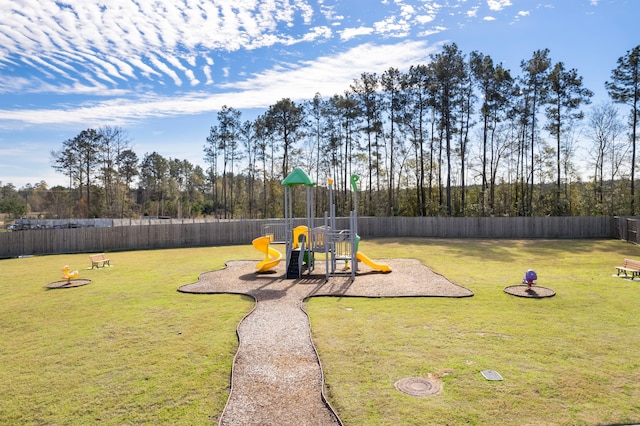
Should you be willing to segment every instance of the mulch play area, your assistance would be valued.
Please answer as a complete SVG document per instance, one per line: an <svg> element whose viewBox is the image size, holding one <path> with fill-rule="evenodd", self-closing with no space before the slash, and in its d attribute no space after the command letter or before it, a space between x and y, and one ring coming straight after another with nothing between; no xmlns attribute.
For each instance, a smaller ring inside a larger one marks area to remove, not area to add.
<svg viewBox="0 0 640 426"><path fill-rule="evenodd" d="M301 279L287 280L283 263L278 265L272 273L255 274L255 261L229 261L225 269L201 274L197 282L182 286L177 290L184 293L209 294L244 294L252 296L257 302L254 309L243 319L238 327L239 348L233 363L230 397L218 423L222 425L253 425L278 424L341 425L341 421L326 399L323 390L324 382L321 364L312 341L309 320L304 309L304 299L315 296L394 297L449 297L458 298L474 296L472 291L450 281L419 262L411 259L386 259L393 272L382 273L361 265L353 282L350 275L331 277L327 282L321 264L315 275L303 275ZM426 387L422 382L400 383L399 388L403 392L421 393L438 391L437 386L430 383Z"/></svg>
<svg viewBox="0 0 640 426"><path fill-rule="evenodd" d="M85 279L74 279L70 280L64 280L52 282L44 286L49 289L53 289L70 288L82 286L91 283L91 280Z"/></svg>
<svg viewBox="0 0 640 426"><path fill-rule="evenodd" d="M509 286L504 289L504 292L508 294L520 297L531 298L541 298L552 297L557 293L552 289L540 286L534 285L530 287L524 283L520 285L515 285Z"/></svg>

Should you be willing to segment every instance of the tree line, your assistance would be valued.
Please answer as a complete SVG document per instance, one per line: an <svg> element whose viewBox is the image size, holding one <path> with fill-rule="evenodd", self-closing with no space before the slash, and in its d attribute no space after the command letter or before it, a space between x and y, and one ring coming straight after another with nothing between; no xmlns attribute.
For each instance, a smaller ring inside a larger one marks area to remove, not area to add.
<svg viewBox="0 0 640 426"><path fill-rule="evenodd" d="M585 109L593 96L576 69L569 68L562 62L553 62L548 49L538 50L521 62L518 76L478 51L466 55L454 44L447 44L425 64L411 65L406 73L391 67L380 74L364 73L340 94L325 97L318 93L313 99L298 103L284 97L253 120L243 120L241 111L226 105L218 112L202 147L206 169L187 160L165 158L159 152L146 153L141 160L131 148L125 129L110 127L84 130L51 153L54 168L68 178L68 187L47 188L45 182L19 190L0 185L0 203L10 203L13 210L28 198L30 211L45 211L56 217L136 217L140 215L183 217L257 218L282 216L283 205L281 181L296 165L302 168L320 185L315 192L317 215L328 209L325 180L334 178L337 211L347 215L352 203L349 181L351 174L360 175L359 215L418 216L562 215L635 214L635 174L638 109L640 90L640 45L621 55L605 86L611 100ZM589 143L588 158L579 158L578 143ZM627 120L620 116L616 103L629 109Z"/></svg>

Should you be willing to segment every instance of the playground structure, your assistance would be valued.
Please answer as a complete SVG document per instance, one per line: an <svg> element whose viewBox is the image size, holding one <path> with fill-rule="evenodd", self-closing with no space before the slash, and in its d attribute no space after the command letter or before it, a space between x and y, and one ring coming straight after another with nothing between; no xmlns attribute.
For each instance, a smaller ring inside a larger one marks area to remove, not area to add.
<svg viewBox="0 0 640 426"><path fill-rule="evenodd" d="M252 241L253 246L259 251L266 255L265 260L259 262L256 266L256 272L266 272L278 265L282 258L282 254L277 250L269 246L273 238L273 235L268 235L266 236L258 237Z"/></svg>
<svg viewBox="0 0 640 426"><path fill-rule="evenodd" d="M74 279L78 278L79 274L78 270L70 271L70 267L67 265L65 265L62 270L62 276L61 278L65 280L69 283Z"/></svg>
<svg viewBox="0 0 640 426"><path fill-rule="evenodd" d="M535 283L535 279L536 281L538 279L537 275L535 271L531 269L530 269L528 270L527 270L523 279L522 283L527 285L530 289Z"/></svg>
<svg viewBox="0 0 640 426"><path fill-rule="evenodd" d="M315 269L316 254L324 253L325 271L325 279L337 275L350 275L353 280L357 271L357 262L361 261L374 269L384 272L391 272L389 265L376 263L358 250L360 238L357 234L357 183L359 176L351 175L350 183L354 193L353 198L354 209L349 213L349 227L345 229L337 229L335 206L333 202L333 179L328 180L330 212L325 212L323 219L314 218L314 204L313 189L316 185L302 169L296 168L281 182L284 189L285 218L283 223L264 224L262 236L253 240L253 246L265 255L265 259L256 265L256 272L267 272L279 264L283 255L269 244L285 244L286 256L286 279L301 279L304 269L309 276ZM293 215L293 204L292 187L300 185L306 187L306 225L297 225ZM323 225L315 226L320 220ZM339 268L341 262L343 267Z"/></svg>

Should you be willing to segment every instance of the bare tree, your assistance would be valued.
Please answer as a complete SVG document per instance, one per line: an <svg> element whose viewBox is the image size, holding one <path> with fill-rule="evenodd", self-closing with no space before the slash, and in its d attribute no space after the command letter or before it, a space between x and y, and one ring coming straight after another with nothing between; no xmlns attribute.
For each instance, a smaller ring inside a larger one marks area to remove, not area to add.
<svg viewBox="0 0 640 426"><path fill-rule="evenodd" d="M119 193L124 190L123 183L119 178L119 169L121 166L119 160L121 153L130 148L130 140L125 130L119 127L103 126L97 132L102 136L100 140L99 154L102 165L100 169L99 176L103 183L105 207L105 213L109 216L113 217L123 210L119 205L121 199Z"/></svg>
<svg viewBox="0 0 640 426"><path fill-rule="evenodd" d="M628 151L628 146L620 147L617 142L618 137L623 131L623 125L618 116L618 110L610 103L602 103L592 108L589 118L589 128L588 135L592 142L590 153L594 168L593 176L594 196L596 203L596 210L591 213L604 214L606 205L605 194L610 197L608 210L607 214L611 215L615 213L613 204L615 179L617 178L621 159L624 155L620 150ZM605 189L606 180L610 187Z"/></svg>

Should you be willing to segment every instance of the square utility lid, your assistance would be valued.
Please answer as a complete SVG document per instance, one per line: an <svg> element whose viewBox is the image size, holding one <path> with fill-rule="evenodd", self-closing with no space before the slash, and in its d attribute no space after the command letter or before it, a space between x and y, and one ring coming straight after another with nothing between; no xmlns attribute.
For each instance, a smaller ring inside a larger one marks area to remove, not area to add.
<svg viewBox="0 0 640 426"><path fill-rule="evenodd" d="M503 377L496 371L492 370L482 370L481 373L486 380L493 381L502 381Z"/></svg>

